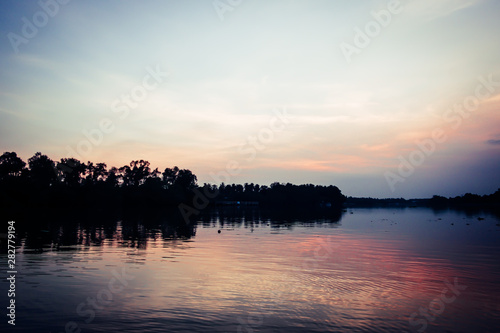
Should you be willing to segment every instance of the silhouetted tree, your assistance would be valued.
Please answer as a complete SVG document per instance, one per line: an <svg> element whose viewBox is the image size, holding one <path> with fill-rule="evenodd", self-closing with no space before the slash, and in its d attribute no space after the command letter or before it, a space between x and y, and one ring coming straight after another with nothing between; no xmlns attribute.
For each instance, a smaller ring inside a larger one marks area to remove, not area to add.
<svg viewBox="0 0 500 333"><path fill-rule="evenodd" d="M71 187L79 186L83 175L87 169L86 165L82 163L78 160L73 158L63 158L58 162L57 167L61 181L65 184Z"/></svg>
<svg viewBox="0 0 500 333"><path fill-rule="evenodd" d="M163 181L167 189L172 186L177 178L179 171L179 169L176 165L174 168L166 168L162 174L163 176Z"/></svg>
<svg viewBox="0 0 500 333"><path fill-rule="evenodd" d="M22 172L26 165L26 163L20 158L19 158L15 152L6 152L0 156L0 180L6 179L8 177L15 177L20 176Z"/></svg>
<svg viewBox="0 0 500 333"><path fill-rule="evenodd" d="M108 174L107 171L107 165L104 163L99 163L95 164L89 161L86 166L86 176L85 180L86 184L91 186L96 184L100 182L104 182L106 179Z"/></svg>
<svg viewBox="0 0 500 333"><path fill-rule="evenodd" d="M126 186L137 187L143 183L150 174L150 164L148 161L141 160L131 161L129 166L125 166L119 169L122 174L123 178L123 185Z"/></svg>
<svg viewBox="0 0 500 333"><path fill-rule="evenodd" d="M161 172L156 167L150 174L145 181L143 185L146 188L150 190L154 190L163 189L163 183L161 177Z"/></svg>
<svg viewBox="0 0 500 333"><path fill-rule="evenodd" d="M108 171L107 176L105 182L109 187L117 187L119 183L120 179L120 177L118 169L116 167L113 167Z"/></svg>
<svg viewBox="0 0 500 333"><path fill-rule="evenodd" d="M36 184L41 187L49 187L53 185L57 182L57 174L54 161L49 158L45 155L43 155L38 151L34 156L28 159L29 169L29 174L30 180Z"/></svg>
<svg viewBox="0 0 500 333"><path fill-rule="evenodd" d="M197 178L190 170L186 169L180 169L178 173L173 186L183 188L181 189L191 190L196 186L197 182Z"/></svg>

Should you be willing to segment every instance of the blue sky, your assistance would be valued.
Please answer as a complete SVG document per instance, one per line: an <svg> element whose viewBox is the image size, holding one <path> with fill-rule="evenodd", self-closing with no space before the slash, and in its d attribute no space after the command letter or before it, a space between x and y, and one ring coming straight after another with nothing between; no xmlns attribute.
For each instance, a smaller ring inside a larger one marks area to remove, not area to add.
<svg viewBox="0 0 500 333"><path fill-rule="evenodd" d="M51 13L47 14L37 1L3 1L0 7L0 96L0 147L2 151L16 151L25 161L38 150L56 160L73 155L83 161L104 162L111 166L125 165L133 159L146 159L161 169L175 165L192 170L202 182L214 183L223 178L232 183L250 182L268 184L274 181L300 183L335 184L347 195L382 197L425 197L435 194L454 196L467 192L490 193L500 187L500 145L493 143L500 138L499 124L500 84L500 46L498 40L500 3L492 0L394 1L267 1L263 0L177 1L70 1L64 4L52 0L43 2ZM417 143L429 142L435 129L440 129L444 138L426 155ZM364 32L378 24L367 46L356 47L356 28ZM477 88L482 94L472 111L456 111L453 106L473 101ZM400 173L401 159L410 161L412 174ZM134 93L136 97L125 115L123 98ZM270 124L284 109L288 115L285 123ZM348 44L358 49L347 58L341 46ZM26 38L26 20L38 30ZM166 73L157 81L150 77L151 70ZM99 127L102 120L113 129L104 133ZM377 23L373 12L386 18L386 24ZM228 163L239 169L229 174ZM144 79L154 88L144 89ZM94 143L84 133L93 133ZM241 153L254 148L255 154ZM20 37L28 42L16 44Z"/></svg>

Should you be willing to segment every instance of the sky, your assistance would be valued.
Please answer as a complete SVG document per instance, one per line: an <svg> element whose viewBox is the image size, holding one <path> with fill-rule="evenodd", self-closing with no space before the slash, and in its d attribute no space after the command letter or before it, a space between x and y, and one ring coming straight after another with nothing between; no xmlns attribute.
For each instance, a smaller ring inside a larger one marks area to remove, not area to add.
<svg viewBox="0 0 500 333"><path fill-rule="evenodd" d="M500 46L498 42L500 2L493 0L336 1L328 0L229 0L100 1L58 0L27 1L3 0L0 5L0 152L15 151L24 161L39 151L55 160L68 157L119 167L142 158L161 170L175 165L195 172L199 183L257 183L288 182L338 186L346 196L418 198L436 195L455 196L466 193L489 194L500 188Z"/></svg>

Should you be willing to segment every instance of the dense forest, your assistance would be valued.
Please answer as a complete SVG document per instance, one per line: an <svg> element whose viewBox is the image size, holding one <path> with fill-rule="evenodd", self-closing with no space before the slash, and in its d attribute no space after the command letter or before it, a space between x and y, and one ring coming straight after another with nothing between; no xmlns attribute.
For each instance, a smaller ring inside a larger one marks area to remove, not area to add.
<svg viewBox="0 0 500 333"><path fill-rule="evenodd" d="M68 212L85 209L101 210L110 209L132 209L136 207L143 209L159 209L182 206L186 207L197 206L197 201L203 201L203 208L216 205L250 205L269 206L341 208L346 198L336 186L299 185L274 183L269 186L254 184L197 184L197 177L189 169L167 168L161 171L157 168L152 169L148 161L140 160L131 161L129 165L108 168L105 163L82 162L73 158L64 158L57 162L38 152L25 162L14 152L7 152L0 156L0 205L3 214L14 217L27 211L50 210L56 212Z"/></svg>

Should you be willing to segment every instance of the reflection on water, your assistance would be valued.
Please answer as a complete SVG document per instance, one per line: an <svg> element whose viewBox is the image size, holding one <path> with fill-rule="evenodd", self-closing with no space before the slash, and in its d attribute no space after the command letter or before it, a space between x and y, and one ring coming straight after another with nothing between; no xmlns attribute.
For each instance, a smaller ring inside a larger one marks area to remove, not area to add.
<svg viewBox="0 0 500 333"><path fill-rule="evenodd" d="M453 211L436 212L428 209L358 209L341 212L275 212L252 209L242 211L231 207L206 213L195 223L187 225L168 216L144 218L67 220L63 222L45 221L35 230L22 232L17 256L18 280L16 332L48 331L64 333L66 325L92 332L354 332L500 332L500 287L497 282L500 275L500 230L498 218L485 213L469 215ZM8 286L2 281L2 291Z"/></svg>

